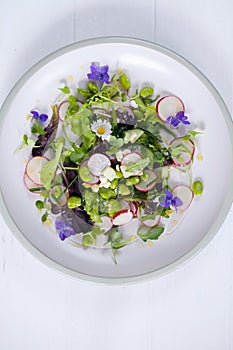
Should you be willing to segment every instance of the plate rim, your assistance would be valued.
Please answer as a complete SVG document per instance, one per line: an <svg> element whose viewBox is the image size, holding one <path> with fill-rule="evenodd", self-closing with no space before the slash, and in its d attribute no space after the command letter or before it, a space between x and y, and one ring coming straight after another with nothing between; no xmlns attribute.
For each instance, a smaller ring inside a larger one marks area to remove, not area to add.
<svg viewBox="0 0 233 350"><path fill-rule="evenodd" d="M172 262L162 267L149 272L132 276L114 277L110 277L96 276L80 272L64 266L58 263L43 253L27 239L23 232L18 227L13 217L9 214L2 191L0 183L0 211L3 219L12 233L25 249L46 266L62 273L91 283L105 284L127 284L151 280L162 276L176 270L192 259L206 247L220 229L226 218L233 202L233 187L231 187L225 197L225 200L217 218L209 230L205 235L196 245L183 255ZM229 135L233 151L233 122L230 114L223 99L217 90L207 77L195 66L189 61L175 52L163 46L150 41L135 38L116 36L108 36L110 37L93 38L80 41L70 44L58 49L41 59L28 70L22 76L16 83L10 91L2 104L0 111L0 130L6 113L17 93L25 83L31 77L42 67L61 55L84 47L102 44L128 44L148 48L166 55L184 66L189 70L202 82L216 102L219 107L224 118L229 131ZM233 163L230 170L233 178Z"/></svg>

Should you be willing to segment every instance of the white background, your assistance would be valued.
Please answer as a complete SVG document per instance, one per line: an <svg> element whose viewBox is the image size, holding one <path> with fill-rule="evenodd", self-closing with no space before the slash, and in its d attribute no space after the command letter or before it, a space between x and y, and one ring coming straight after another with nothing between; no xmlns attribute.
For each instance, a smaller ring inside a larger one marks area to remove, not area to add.
<svg viewBox="0 0 233 350"><path fill-rule="evenodd" d="M123 286L108 286L89 284L58 273L43 265L28 253L16 240L0 216L0 350L20 349L29 350L51 349L88 350L96 349L173 350L233 350L233 344L233 207L218 233L209 245L197 256L178 270L159 279L135 285ZM28 0L0 0L0 105L10 90L23 73L39 60L51 52L68 44L87 38L113 35L135 37L153 41L171 49L182 55L204 72L220 93L231 113L233 109L233 60L233 2L229 0L143 0L49 0L32 1ZM217 159L216 166L220 166Z"/></svg>

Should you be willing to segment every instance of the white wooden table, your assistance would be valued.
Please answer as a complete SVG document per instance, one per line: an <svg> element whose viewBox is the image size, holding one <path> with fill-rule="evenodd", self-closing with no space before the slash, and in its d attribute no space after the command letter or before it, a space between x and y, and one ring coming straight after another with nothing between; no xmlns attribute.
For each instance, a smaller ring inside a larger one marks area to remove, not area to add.
<svg viewBox="0 0 233 350"><path fill-rule="evenodd" d="M233 207L221 229L209 245L197 256L178 270L159 279L145 283L127 286L104 286L89 284L58 273L43 265L28 253L15 239L0 216L0 350L36 350L91 349L178 350L233 350ZM198 0L194 1L184 0L107 0L42 0L38 1L22 0L1 1L0 22L0 105L21 75L40 59L51 52L73 42L88 38L115 35L141 38L156 42L181 54L204 72L220 92L232 114L233 108L233 76L232 72L233 40L233 2L229 0Z"/></svg>

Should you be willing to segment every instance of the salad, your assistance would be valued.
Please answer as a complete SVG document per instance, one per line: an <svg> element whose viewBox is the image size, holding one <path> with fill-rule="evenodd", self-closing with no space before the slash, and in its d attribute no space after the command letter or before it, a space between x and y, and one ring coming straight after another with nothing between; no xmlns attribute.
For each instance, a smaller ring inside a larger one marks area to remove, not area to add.
<svg viewBox="0 0 233 350"><path fill-rule="evenodd" d="M179 221L190 205L195 195L202 195L203 187L201 180L192 181L191 170L196 149L196 136L201 133L192 129L190 120L185 114L184 102L176 95L159 96L152 86L144 86L140 89L133 89L128 75L121 70L110 74L108 66L102 66L98 63L92 63L86 78L86 87L77 87L74 92L67 84L59 89L61 96L51 107L51 116L34 109L28 115L29 133L23 135L23 143L19 148L30 147L31 151L24 170L23 181L30 194L35 196L35 205L39 210L43 222L53 227L61 241L80 242L83 247L95 246L108 247L112 249L115 262L117 251L134 241L149 242L156 240L168 230L169 223Z"/></svg>

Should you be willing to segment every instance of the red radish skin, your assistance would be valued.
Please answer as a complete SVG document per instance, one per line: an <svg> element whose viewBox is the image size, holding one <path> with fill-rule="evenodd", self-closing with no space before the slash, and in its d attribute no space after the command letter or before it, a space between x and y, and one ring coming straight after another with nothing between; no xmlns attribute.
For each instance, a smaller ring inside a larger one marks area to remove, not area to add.
<svg viewBox="0 0 233 350"><path fill-rule="evenodd" d="M149 175L149 179L144 181L139 182L135 187L138 191L143 192L147 192L151 190L156 186L157 182L156 180L157 176L154 171L150 170L148 170L145 172Z"/></svg>
<svg viewBox="0 0 233 350"><path fill-rule="evenodd" d="M182 167L186 165L188 165L192 162L195 151L195 146L193 141L191 140L182 140L182 137L177 137L170 142L170 146L175 147L182 141L183 144L187 147L188 147L191 152L191 154L190 154L187 152L183 152L184 159L187 154L187 160L184 160L184 164L180 163L180 161L175 157L174 156L172 160L174 165L178 167Z"/></svg>
<svg viewBox="0 0 233 350"><path fill-rule="evenodd" d="M35 188L36 188L39 186L35 184L29 177L25 171L23 178L23 182L26 188L30 191L30 189ZM38 191L33 191L30 193L34 194L38 194L40 193L39 189Z"/></svg>
<svg viewBox="0 0 233 350"><path fill-rule="evenodd" d="M34 184L38 186L42 186L42 183L36 180L39 180L37 179L39 172L44 164L46 164L49 159L43 156L37 156L29 159L27 163L25 168L25 172L29 178ZM43 164L39 169L34 166L37 164L32 164L37 162L42 162ZM34 178L33 177L33 171L35 176L36 174L36 179Z"/></svg>
<svg viewBox="0 0 233 350"><path fill-rule="evenodd" d="M113 225L118 226L124 225L130 223L133 217L133 212L132 214L131 210L125 209L126 210L122 210L113 216L112 221Z"/></svg>
<svg viewBox="0 0 233 350"><path fill-rule="evenodd" d="M138 210L138 206L136 202L134 201L132 202L130 202L130 208L132 212L134 217L137 217Z"/></svg>
<svg viewBox="0 0 233 350"><path fill-rule="evenodd" d="M183 202L182 206L180 206L176 207L177 211L184 211L188 209L193 199L194 195L194 194L191 188L185 185L178 185L174 187L172 193L173 191L174 196L175 196L179 197L182 201Z"/></svg>
<svg viewBox="0 0 233 350"><path fill-rule="evenodd" d="M185 107L183 101L178 97L174 95L168 95L161 98L157 101L156 107L156 111L158 116L161 121L166 122L166 120L169 116L173 115L174 116L180 111L185 111ZM174 100L177 104L177 106L173 105L173 108L170 108L169 113L168 110L166 114L162 113L161 109L163 104L166 102L169 104L169 103L174 104Z"/></svg>

